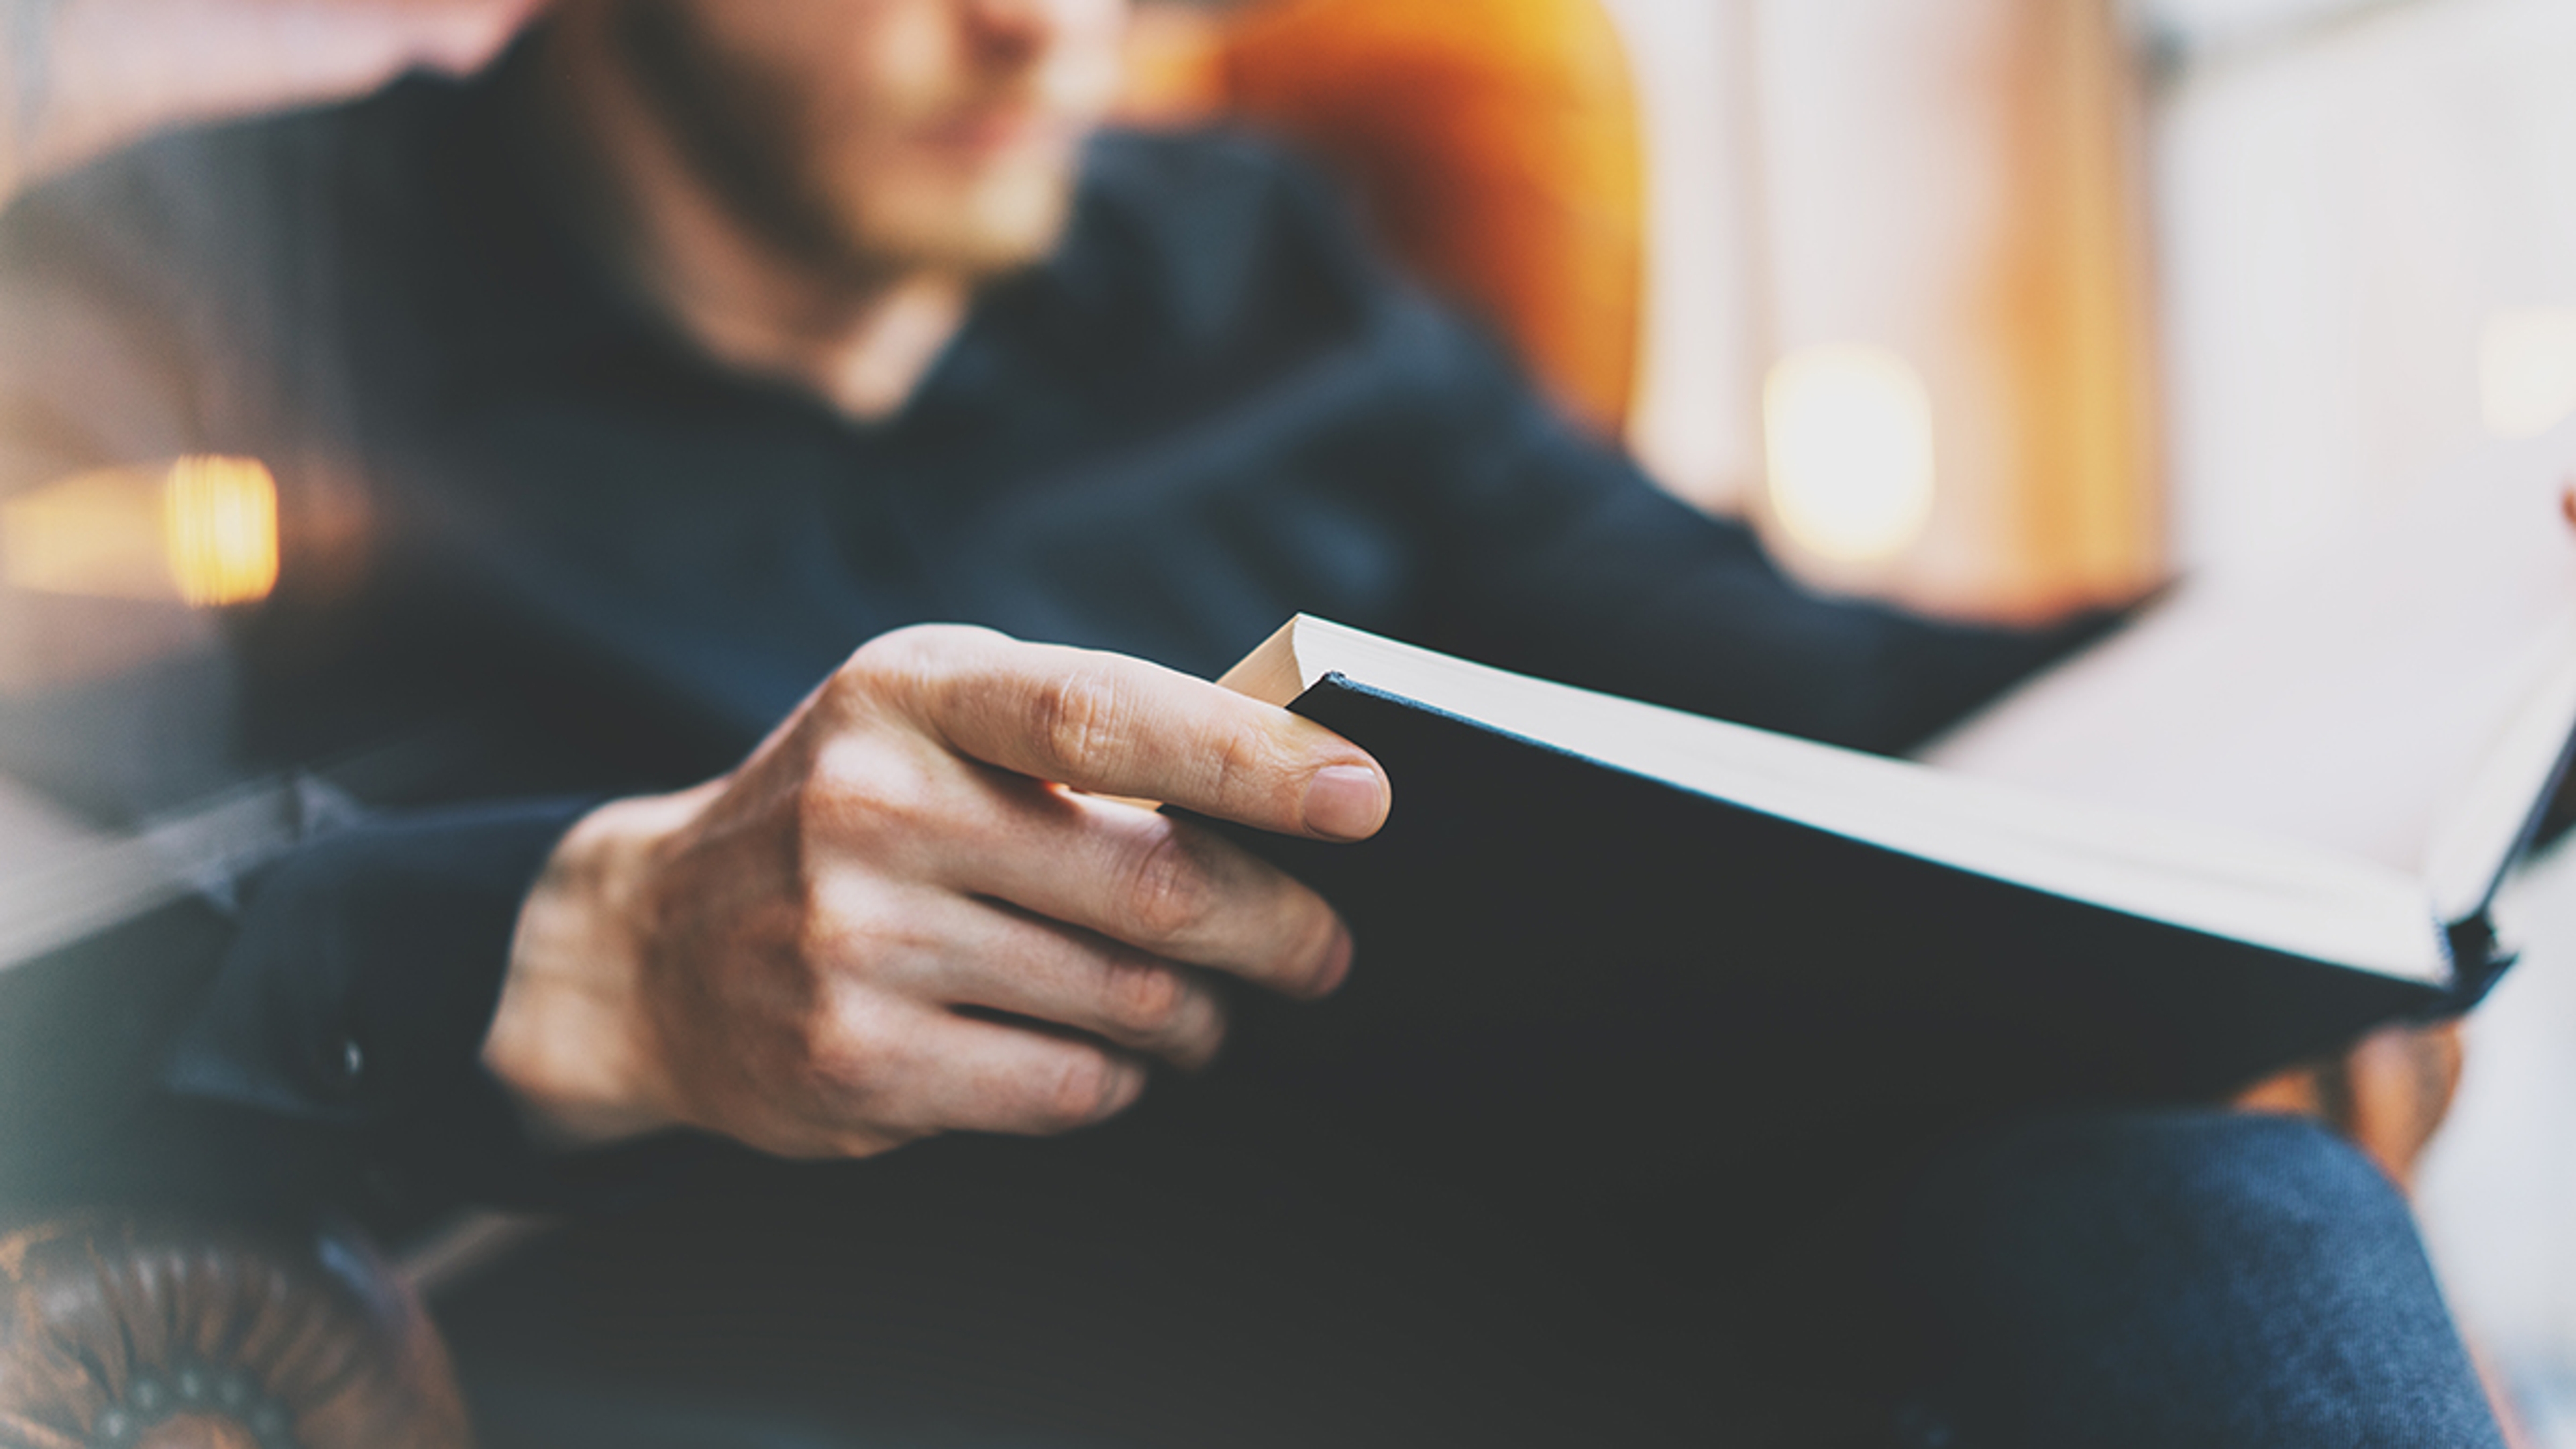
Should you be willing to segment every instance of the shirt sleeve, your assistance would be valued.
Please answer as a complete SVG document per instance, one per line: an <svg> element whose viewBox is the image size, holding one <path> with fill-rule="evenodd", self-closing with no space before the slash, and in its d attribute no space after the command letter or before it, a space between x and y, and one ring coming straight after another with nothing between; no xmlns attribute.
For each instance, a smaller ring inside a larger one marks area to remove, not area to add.
<svg viewBox="0 0 2576 1449"><path fill-rule="evenodd" d="M476 1179L479 1188L506 1190L526 1147L499 1089L477 1063L498 1000L518 911L556 842L593 801L541 800L386 815L344 828L284 855L241 884L237 924L197 1008L181 1030L162 1070L161 1085L180 1098L222 1104L332 1127L442 1180Z"/></svg>
<svg viewBox="0 0 2576 1449"><path fill-rule="evenodd" d="M1631 461L1560 420L1483 340L1426 307L1400 325L1440 360L1426 371L1447 379L1433 416L1443 438L1426 469L1443 544L1432 558L1433 633L1440 647L1539 675L1839 745L1895 754L1912 748L2025 675L2110 630L2122 615L2090 611L2047 627L2021 629L1939 621L1872 602L1815 593L1781 572L1746 526L1700 513L1652 484Z"/></svg>
<svg viewBox="0 0 2576 1449"><path fill-rule="evenodd" d="M81 961L80 970L151 995L122 1014L152 1024L151 1041L119 1056L123 1077L59 1118L34 1160L128 1159L112 1180L158 1194L224 1198L240 1185L198 1178L286 1179L285 1147L331 1165L324 1178L404 1182L403 1198L545 1201L557 1188L556 1164L532 1146L505 1091L478 1066L521 903L558 839L593 801L550 798L384 812L320 832L237 876L216 870L189 909L204 929L149 934L150 962ZM285 204L239 205L227 188L292 192L270 138L248 132L182 137L127 153L30 192L0 215L0 495L86 469L284 439L256 380L285 352L269 286L282 245L258 226ZM99 823L122 831L196 804L281 762L246 760L239 720L262 683L203 615L112 673L71 685L10 684L0 695L0 767ZM123 617L178 608L73 602L53 606ZM37 1042L41 1055L77 1060L96 1042ZM103 939L89 956L129 949Z"/></svg>

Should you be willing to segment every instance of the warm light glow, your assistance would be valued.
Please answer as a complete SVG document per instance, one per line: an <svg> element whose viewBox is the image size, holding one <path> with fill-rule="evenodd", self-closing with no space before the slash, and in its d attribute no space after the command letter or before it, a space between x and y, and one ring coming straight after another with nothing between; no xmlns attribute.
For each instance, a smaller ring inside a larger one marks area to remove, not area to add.
<svg viewBox="0 0 2576 1449"><path fill-rule="evenodd" d="M1822 346L1801 350L1775 364L1765 383L1764 411L1770 499L1774 512L1795 543L1827 558L1858 562L1893 557L1917 539L1930 515L1934 489L1933 425L1928 394L1917 372L1899 355L1882 347Z"/></svg>
<svg viewBox="0 0 2576 1449"><path fill-rule="evenodd" d="M207 606L247 603L264 597L275 585L279 564L276 487L267 467L251 459L190 456L162 468L111 468L79 473L0 502L0 579L18 589L96 597L178 601Z"/></svg>
<svg viewBox="0 0 2576 1449"><path fill-rule="evenodd" d="M2484 326L2480 362L2482 411L2489 431L2506 438L2533 437L2548 431L2576 410L2576 308L2512 310L2493 315Z"/></svg>
<svg viewBox="0 0 2576 1449"><path fill-rule="evenodd" d="M279 567L276 485L268 469L255 460L219 457L196 457L179 459L170 469L165 488L165 542L170 574L184 600L196 605L231 605L264 598L275 585Z"/></svg>
<svg viewBox="0 0 2576 1449"><path fill-rule="evenodd" d="M33 591L116 598L167 599L174 595L162 539L162 469L103 469L70 476L0 502L0 570L11 587Z"/></svg>

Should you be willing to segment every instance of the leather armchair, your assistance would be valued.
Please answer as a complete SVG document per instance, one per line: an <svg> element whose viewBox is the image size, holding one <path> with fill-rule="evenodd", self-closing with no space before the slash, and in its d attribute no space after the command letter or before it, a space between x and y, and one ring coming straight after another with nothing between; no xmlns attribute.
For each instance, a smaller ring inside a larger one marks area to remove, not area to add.
<svg viewBox="0 0 2576 1449"><path fill-rule="evenodd" d="M1228 111L1303 142L1351 183L1384 238L1427 279L1486 314L1573 412L1609 433L1628 408L1640 307L1643 216L1641 144L1623 60L1598 0L1522 0L1487 6L1448 0L1267 0L1223 21L1152 30L1131 112L1147 120L1193 120ZM290 1234L97 1211L0 1232L0 1449L463 1449L471 1435L440 1343L414 1296L351 1230ZM2246 1094L2246 1106L2318 1114L2347 1130L2401 1180L2446 1108L2459 1065L2455 1030L2385 1033L2343 1059L2279 1076Z"/></svg>
<svg viewBox="0 0 2576 1449"><path fill-rule="evenodd" d="M442 1346L416 1300L354 1232L229 1229L171 1219L94 1212L0 1233L0 1449L464 1449L471 1437Z"/></svg>

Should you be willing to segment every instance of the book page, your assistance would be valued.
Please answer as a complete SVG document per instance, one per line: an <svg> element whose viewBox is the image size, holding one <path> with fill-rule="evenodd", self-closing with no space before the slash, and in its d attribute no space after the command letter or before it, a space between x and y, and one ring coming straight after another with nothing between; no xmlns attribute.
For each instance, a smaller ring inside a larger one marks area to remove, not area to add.
<svg viewBox="0 0 2576 1449"><path fill-rule="evenodd" d="M2442 920L2466 920L2486 907L2512 865L2570 749L2571 735L2576 735L2576 628L2558 648L2553 670L2481 755L2469 789L2444 810L2429 845L2423 875Z"/></svg>
<svg viewBox="0 0 2576 1449"><path fill-rule="evenodd" d="M1779 818L2055 895L2356 969L2434 982L2448 965L2422 886L2412 877L2343 852L2058 797L1508 673L1301 615L1220 682L1280 704L1329 675L1535 743Z"/></svg>
<svg viewBox="0 0 2576 1449"><path fill-rule="evenodd" d="M2014 693L1925 752L1926 761L1970 775L2044 789L2054 794L2318 844L2421 874L2439 823L2519 706L2563 660L2576 634L2576 532L2561 513L2560 491L2574 447L2565 436L2489 452L2383 517L2321 538L2307 558L2275 568L2219 571L2188 581L2128 630Z"/></svg>

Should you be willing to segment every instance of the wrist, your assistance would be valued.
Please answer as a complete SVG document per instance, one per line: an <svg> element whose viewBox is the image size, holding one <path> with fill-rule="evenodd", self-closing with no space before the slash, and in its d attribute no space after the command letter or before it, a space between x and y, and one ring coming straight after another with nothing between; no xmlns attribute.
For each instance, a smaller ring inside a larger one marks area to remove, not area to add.
<svg viewBox="0 0 2576 1449"><path fill-rule="evenodd" d="M566 1147L602 1145L676 1125L644 992L645 883L662 843L693 813L697 792L614 801L585 816L559 843L520 909L498 1007L482 1048L482 1063L513 1096L538 1137Z"/></svg>

